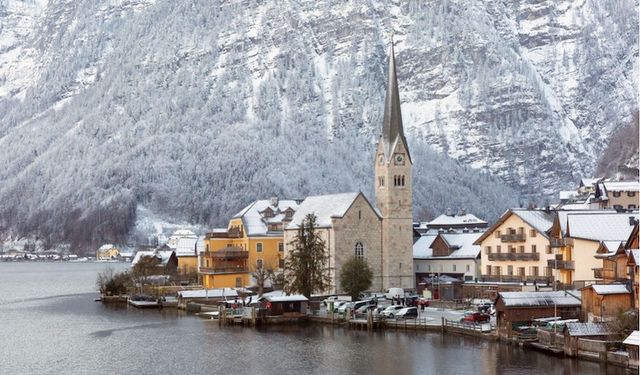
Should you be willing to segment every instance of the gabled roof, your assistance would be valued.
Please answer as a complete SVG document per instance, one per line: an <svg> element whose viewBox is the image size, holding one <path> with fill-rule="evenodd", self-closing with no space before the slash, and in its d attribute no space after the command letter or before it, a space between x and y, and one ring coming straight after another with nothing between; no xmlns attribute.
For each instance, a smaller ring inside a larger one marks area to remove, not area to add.
<svg viewBox="0 0 640 375"><path fill-rule="evenodd" d="M512 215L516 215L517 216L543 236L548 238L547 232L552 226L554 217L554 213L536 209L511 208L501 215L501 217L475 241L475 244L480 245L482 241L492 234L498 228Z"/></svg>
<svg viewBox="0 0 640 375"><path fill-rule="evenodd" d="M616 255L619 251L619 250L623 249L623 241L601 241L599 246L596 252L596 258L605 258Z"/></svg>
<svg viewBox="0 0 640 375"><path fill-rule="evenodd" d="M176 247L176 255L180 257L181 256L196 256L197 254L196 249L196 245L198 241L198 238L182 237L184 238L179 238Z"/></svg>
<svg viewBox="0 0 640 375"><path fill-rule="evenodd" d="M113 248L115 248L116 247L112 244L106 244L102 245L99 249L100 251L104 251L109 250Z"/></svg>
<svg viewBox="0 0 640 375"><path fill-rule="evenodd" d="M159 267L162 266L162 267L166 266L171 258L170 257L176 253L172 250L168 250L162 251L154 250L152 251L138 251L135 256L131 264L132 267L138 263L142 257L148 256L153 257L158 257L160 260Z"/></svg>
<svg viewBox="0 0 640 375"><path fill-rule="evenodd" d="M640 346L640 331L636 330L634 330L623 342L623 344L636 346Z"/></svg>
<svg viewBox="0 0 640 375"><path fill-rule="evenodd" d="M625 243L625 249L631 249L638 248L639 234L639 224L636 222L628 238Z"/></svg>
<svg viewBox="0 0 640 375"><path fill-rule="evenodd" d="M263 295L262 299L266 300L270 302L308 302L308 300L305 296L301 295L293 295L277 296Z"/></svg>
<svg viewBox="0 0 640 375"><path fill-rule="evenodd" d="M395 55L392 41L390 46L388 67L388 79L385 100L382 135L381 136L385 157L388 162L391 158L391 154L399 141L403 142L410 162L411 158L403 129L400 103L396 72Z"/></svg>
<svg viewBox="0 0 640 375"><path fill-rule="evenodd" d="M342 218L360 195L372 209L375 214L380 217L379 213L373 207L366 197L360 192L352 192L350 193L332 194L307 197L301 204L286 229L296 229L300 226L308 214L313 214L317 217L316 227L321 228L327 228L332 226L332 218Z"/></svg>
<svg viewBox="0 0 640 375"><path fill-rule="evenodd" d="M458 226L472 226L485 225L488 223L485 221L480 219L473 214L455 215L450 215L442 214L433 220L426 223L427 228L441 227Z"/></svg>
<svg viewBox="0 0 640 375"><path fill-rule="evenodd" d="M564 206L560 209L556 211L555 210L554 227L560 225L561 234L564 236L566 234L567 222L567 216L571 214L589 215L593 215L606 214L616 213L616 211L612 209L591 209L587 210L581 209L571 209L566 206Z"/></svg>
<svg viewBox="0 0 640 375"><path fill-rule="evenodd" d="M593 284L586 288L592 288L596 294L601 295L626 294L630 294L630 292L624 284Z"/></svg>
<svg viewBox="0 0 640 375"><path fill-rule="evenodd" d="M553 307L554 305L560 307L577 307L581 306L581 300L575 291L542 291L540 292L502 292L498 293L498 299L502 299L506 307Z"/></svg>
<svg viewBox="0 0 640 375"><path fill-rule="evenodd" d="M271 199L267 200L257 200L248 205L235 215L233 216L234 220L239 218L243 221L244 231L247 236L265 236L269 235L269 229L268 224L274 224L281 223L285 216L282 212L290 208L294 210L297 210L299 206L296 200L278 200L275 202ZM276 215L273 217L264 218L262 214L267 209L273 211Z"/></svg>
<svg viewBox="0 0 640 375"><path fill-rule="evenodd" d="M424 235L419 238L413 246L413 257L416 259L431 259L435 260L454 259L476 259L480 253L481 249L479 245L473 244L482 233L476 232L469 232L467 233L459 232L453 233L441 233L437 235ZM433 256L433 250L431 247L434 241L439 236L453 250L449 256Z"/></svg>
<svg viewBox="0 0 640 375"><path fill-rule="evenodd" d="M640 192L640 182L636 181L603 181L601 184L603 185L607 192L619 191L623 191Z"/></svg>
<svg viewBox="0 0 640 375"><path fill-rule="evenodd" d="M616 213L598 214L592 215L588 214L570 213L567 217L567 230L566 235L572 238L589 240L594 241L626 241L633 229L633 225L630 225L630 217L638 218L638 211L631 213Z"/></svg>
<svg viewBox="0 0 640 375"><path fill-rule="evenodd" d="M632 249L630 250L629 251L629 257L628 264L640 265L640 250L638 249Z"/></svg>

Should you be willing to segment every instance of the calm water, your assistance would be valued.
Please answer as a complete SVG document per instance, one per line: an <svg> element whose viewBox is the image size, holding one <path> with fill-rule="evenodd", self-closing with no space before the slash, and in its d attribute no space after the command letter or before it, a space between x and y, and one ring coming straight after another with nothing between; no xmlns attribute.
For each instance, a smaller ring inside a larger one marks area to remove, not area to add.
<svg viewBox="0 0 640 375"><path fill-rule="evenodd" d="M201 374L442 374L625 374L624 370L588 362L556 358L506 345L468 338L427 333L377 332L372 334L316 325L258 330L235 327L220 328L215 321L208 321L170 309L160 311L110 307L94 302L96 273L105 268L126 268L125 264L73 263L0 263L0 374L169 374L178 373Z"/></svg>

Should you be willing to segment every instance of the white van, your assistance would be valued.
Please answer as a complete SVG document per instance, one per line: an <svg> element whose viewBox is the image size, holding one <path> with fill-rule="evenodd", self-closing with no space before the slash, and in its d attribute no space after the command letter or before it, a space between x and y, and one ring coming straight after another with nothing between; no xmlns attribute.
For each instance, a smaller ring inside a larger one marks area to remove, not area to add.
<svg viewBox="0 0 640 375"><path fill-rule="evenodd" d="M403 288L388 288L385 294L385 297L390 300L394 298L404 298L405 294Z"/></svg>

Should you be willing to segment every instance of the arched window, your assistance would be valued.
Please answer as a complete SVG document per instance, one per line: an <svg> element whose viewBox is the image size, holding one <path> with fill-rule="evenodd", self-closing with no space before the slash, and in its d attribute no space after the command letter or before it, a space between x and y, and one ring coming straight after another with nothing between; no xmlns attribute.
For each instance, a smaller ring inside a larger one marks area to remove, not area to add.
<svg viewBox="0 0 640 375"><path fill-rule="evenodd" d="M364 247L362 243L361 242L357 242L355 245L355 256L358 258L363 258L364 256Z"/></svg>
<svg viewBox="0 0 640 375"><path fill-rule="evenodd" d="M405 186L405 179L404 177L406 176L402 175L401 178L401 186Z"/></svg>

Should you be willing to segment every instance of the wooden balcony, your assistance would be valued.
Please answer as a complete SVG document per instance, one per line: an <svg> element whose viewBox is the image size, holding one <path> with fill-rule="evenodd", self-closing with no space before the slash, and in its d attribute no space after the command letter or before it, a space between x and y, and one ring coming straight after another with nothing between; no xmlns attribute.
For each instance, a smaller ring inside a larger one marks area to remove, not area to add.
<svg viewBox="0 0 640 375"><path fill-rule="evenodd" d="M509 282L522 283L533 284L534 282L539 285L552 285L554 278L551 276L533 276L511 275L488 275L484 274L480 276L480 281L487 282Z"/></svg>
<svg viewBox="0 0 640 375"><path fill-rule="evenodd" d="M551 238L550 241L550 247L553 248L560 248L565 246L563 239L559 238Z"/></svg>
<svg viewBox="0 0 640 375"><path fill-rule="evenodd" d="M547 261L547 266L552 269L556 269L573 270L575 269L575 265L574 261L561 260L557 260L551 259Z"/></svg>
<svg viewBox="0 0 640 375"><path fill-rule="evenodd" d="M487 258L491 261L539 261L539 253L526 253L510 252L508 253L489 253Z"/></svg>
<svg viewBox="0 0 640 375"><path fill-rule="evenodd" d="M526 241L526 237L525 234L521 233L522 234L509 234L501 235L500 237L502 242L522 242Z"/></svg>
<svg viewBox="0 0 640 375"><path fill-rule="evenodd" d="M603 279L603 268L593 268L594 276L595 279Z"/></svg>
<svg viewBox="0 0 640 375"><path fill-rule="evenodd" d="M240 247L228 247L224 248L214 251L204 252L204 257L208 257L214 259L215 261L226 260L237 260L248 259L249 255L248 251L246 251Z"/></svg>
<svg viewBox="0 0 640 375"><path fill-rule="evenodd" d="M226 274L241 273L245 273L249 272L248 268L245 266L241 266L243 267L200 267L200 273L211 274Z"/></svg>
<svg viewBox="0 0 640 375"><path fill-rule="evenodd" d="M213 239L217 238L228 239L233 239L242 238L244 234L240 229L236 227L232 227L231 229L225 232L209 232L205 234L206 239Z"/></svg>

